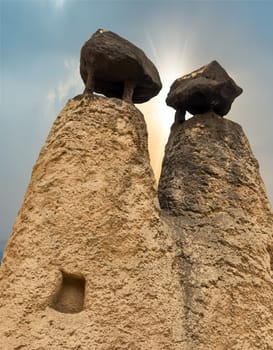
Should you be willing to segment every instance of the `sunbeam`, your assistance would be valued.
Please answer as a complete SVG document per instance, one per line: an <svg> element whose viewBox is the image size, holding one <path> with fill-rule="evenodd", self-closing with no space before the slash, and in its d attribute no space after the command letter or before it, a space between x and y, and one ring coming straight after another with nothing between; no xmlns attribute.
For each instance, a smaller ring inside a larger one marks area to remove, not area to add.
<svg viewBox="0 0 273 350"><path fill-rule="evenodd" d="M179 36L175 35L176 31L173 29L169 28L167 32L159 29L156 36L149 34L147 35L148 49L151 54L150 57L158 69L159 70L163 87L158 96L143 105L138 105L138 107L143 113L147 123L149 135L149 148L151 160L151 164L154 170L156 179L158 180L160 173L162 160L171 125L173 124L175 110L167 106L165 101L171 85L177 78L187 73L191 68L187 59L189 48L189 43L190 33L183 41ZM172 38L169 40L166 38Z"/></svg>

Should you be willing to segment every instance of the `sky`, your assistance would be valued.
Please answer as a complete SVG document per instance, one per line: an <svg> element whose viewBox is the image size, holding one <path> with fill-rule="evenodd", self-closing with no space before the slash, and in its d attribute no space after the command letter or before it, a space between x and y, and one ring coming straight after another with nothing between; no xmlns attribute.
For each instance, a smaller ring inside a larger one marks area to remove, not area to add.
<svg viewBox="0 0 273 350"><path fill-rule="evenodd" d="M171 83L177 78L216 59L245 91L236 99L227 117L241 124L250 142L253 151L260 165L260 169L271 203L273 203L273 139L272 135L273 123L271 102L273 97L273 0L244 1L228 0L195 1L171 0L98 0L0 0L0 124L0 160L1 164L0 179L0 242L7 241L30 179L32 168L43 145L54 120L69 99L83 91L83 85L79 73L79 60L81 47L98 28L111 30L132 42L143 50L158 68L163 84L163 88L158 96L146 103L138 106L144 113L148 126L151 161L155 174L159 175L164 148L174 116L174 110L166 106L165 101Z"/></svg>

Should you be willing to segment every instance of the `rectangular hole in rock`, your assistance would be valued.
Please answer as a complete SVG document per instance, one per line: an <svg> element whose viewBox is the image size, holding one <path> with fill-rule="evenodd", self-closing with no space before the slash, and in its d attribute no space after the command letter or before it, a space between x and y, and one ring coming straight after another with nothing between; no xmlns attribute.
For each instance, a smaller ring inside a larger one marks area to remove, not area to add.
<svg viewBox="0 0 273 350"><path fill-rule="evenodd" d="M81 276L67 273L61 270L62 276L62 282L59 290L56 294L51 304L52 308L62 313L78 313L83 310L85 293L85 278Z"/></svg>

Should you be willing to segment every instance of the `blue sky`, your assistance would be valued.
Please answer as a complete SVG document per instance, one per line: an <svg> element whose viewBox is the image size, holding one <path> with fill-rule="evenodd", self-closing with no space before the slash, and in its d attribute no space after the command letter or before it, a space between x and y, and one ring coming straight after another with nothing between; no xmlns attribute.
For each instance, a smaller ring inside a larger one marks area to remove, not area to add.
<svg viewBox="0 0 273 350"><path fill-rule="evenodd" d="M0 105L1 109L0 152L1 171L0 192L0 240L6 240L12 230L12 226L24 196L33 165L55 118L68 99L82 92L83 87L78 71L80 49L84 42L99 28L109 29L128 39L143 49L156 65L159 70L164 86L160 95L141 107L148 123L152 164L157 175L159 172L162 154L173 118L174 111L165 105L164 101L170 85L176 78L215 59L219 61L245 91L234 103L230 113L227 117L241 124L250 142L255 155L260 163L261 171L271 202L273 202L273 140L272 136L273 122L271 107L273 84L273 1L193 1L121 0L117 1L59 0L0 0L1 22L1 54L0 58L1 78Z"/></svg>

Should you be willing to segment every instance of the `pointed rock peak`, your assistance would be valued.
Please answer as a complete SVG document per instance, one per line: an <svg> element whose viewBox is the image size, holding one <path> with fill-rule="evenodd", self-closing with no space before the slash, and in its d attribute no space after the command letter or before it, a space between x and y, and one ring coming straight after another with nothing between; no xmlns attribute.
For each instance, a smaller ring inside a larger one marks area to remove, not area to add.
<svg viewBox="0 0 273 350"><path fill-rule="evenodd" d="M80 344L83 349L174 349L173 345L180 342L184 332L182 314L176 311L183 309L178 273L173 266L176 256L171 230L160 218L155 182L149 160L147 133L144 117L140 111L132 105L119 100L97 96L83 95L70 100L57 118L35 164L28 189L6 249L4 261L0 269L0 349L74 349Z"/></svg>
<svg viewBox="0 0 273 350"><path fill-rule="evenodd" d="M147 57L143 51L127 40L112 32L104 29L98 29L83 46L81 50L80 69L80 73L86 87L85 91L91 93L95 92L103 94L108 97L114 97L122 99L130 103L142 103L147 101L159 93L162 86L159 74L155 66Z"/></svg>
<svg viewBox="0 0 273 350"><path fill-rule="evenodd" d="M183 123L173 125L165 153L159 185L159 199L162 210L161 214L176 231L178 235L178 245L181 249L180 258L181 282L184 298L185 327L187 331L186 348L198 350L209 349L250 349L254 350L272 348L273 310L272 304L273 296L273 244L272 240L273 224L273 215L259 171L259 166L252 152L247 139L241 127L236 123L211 113L196 115Z"/></svg>
<svg viewBox="0 0 273 350"><path fill-rule="evenodd" d="M214 60L210 63L192 72L177 79L172 85L166 100L166 104L176 109L176 120L183 122L186 111L192 114L201 114L212 111L221 116L227 115L235 98L241 94L243 90L239 87L218 62Z"/></svg>

